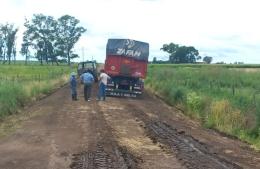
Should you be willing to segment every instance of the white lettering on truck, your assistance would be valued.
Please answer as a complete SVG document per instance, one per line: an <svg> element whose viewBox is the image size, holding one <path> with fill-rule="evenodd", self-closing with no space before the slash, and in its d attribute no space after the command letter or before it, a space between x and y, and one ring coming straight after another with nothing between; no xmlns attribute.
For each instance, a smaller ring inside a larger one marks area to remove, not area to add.
<svg viewBox="0 0 260 169"><path fill-rule="evenodd" d="M116 53L119 55L125 55L129 56L140 57L141 53L140 51L128 50L122 48L118 48Z"/></svg>

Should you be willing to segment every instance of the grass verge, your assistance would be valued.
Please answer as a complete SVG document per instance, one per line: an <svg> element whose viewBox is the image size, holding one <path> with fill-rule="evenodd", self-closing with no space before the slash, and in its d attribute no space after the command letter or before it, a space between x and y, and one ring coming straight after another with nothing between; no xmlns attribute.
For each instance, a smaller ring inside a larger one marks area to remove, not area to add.
<svg viewBox="0 0 260 169"><path fill-rule="evenodd" d="M215 129L238 138L251 144L253 148L260 150L260 80L260 76L258 68L260 66L254 65L253 67L247 66L239 68L235 67L207 65L194 66L190 65L150 65L148 71L148 76L145 82L147 87L172 105L183 109L186 115L194 119L199 120L204 127ZM248 71L248 68L252 68L256 71Z"/></svg>

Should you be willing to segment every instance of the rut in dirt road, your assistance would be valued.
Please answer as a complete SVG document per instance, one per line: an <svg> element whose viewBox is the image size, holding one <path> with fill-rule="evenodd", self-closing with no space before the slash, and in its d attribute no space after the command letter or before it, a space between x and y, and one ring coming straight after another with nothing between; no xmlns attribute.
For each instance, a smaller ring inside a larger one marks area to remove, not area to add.
<svg viewBox="0 0 260 169"><path fill-rule="evenodd" d="M168 125L161 122L154 122L147 125L150 136L151 138L168 146L172 151L172 152L176 153L177 158L182 161L185 166L189 169L241 169L243 168L235 164L217 156L215 154L211 154L207 148L207 147L197 141L190 136L185 135L183 132L179 132L175 129Z"/></svg>
<svg viewBox="0 0 260 169"><path fill-rule="evenodd" d="M100 109L98 102L94 102L89 106L92 113L89 114L89 120L90 126L94 126L90 132L95 133L89 141L88 145L88 149L82 152L73 155L72 163L70 166L71 169L129 169L133 168L134 169L138 168L137 165L138 161L136 157L131 154L126 148L119 146L116 140L113 135L111 127L107 123L104 117L104 113Z"/></svg>
<svg viewBox="0 0 260 169"><path fill-rule="evenodd" d="M73 161L75 161L70 165L71 169L134 169L139 168L136 166L136 162L132 156L124 149L120 147L116 147L114 150L114 153L117 159L113 161L111 155L104 150L103 146L97 144L97 148L95 152L83 152L79 154L74 155Z"/></svg>
<svg viewBox="0 0 260 169"><path fill-rule="evenodd" d="M158 121L158 119L153 119L148 116L141 110L136 107L131 109L134 111L132 113L137 117L144 122L145 126L143 126L146 131L148 136L156 143L156 142L160 143L165 146L171 153L175 154L177 158L186 168L191 169L243 169L238 165L219 156L213 152L211 152L210 148L196 140L192 136L186 135L184 131L178 131L173 127L162 121ZM133 105L129 104L127 105L133 107Z"/></svg>
<svg viewBox="0 0 260 169"><path fill-rule="evenodd" d="M105 152L104 151L103 146L102 148L99 144L96 152L83 152L79 154L74 155L73 161L75 161L71 164L71 168L74 169L89 169L100 168L104 168L111 169L112 167L111 162L112 164L112 161L108 154Z"/></svg>

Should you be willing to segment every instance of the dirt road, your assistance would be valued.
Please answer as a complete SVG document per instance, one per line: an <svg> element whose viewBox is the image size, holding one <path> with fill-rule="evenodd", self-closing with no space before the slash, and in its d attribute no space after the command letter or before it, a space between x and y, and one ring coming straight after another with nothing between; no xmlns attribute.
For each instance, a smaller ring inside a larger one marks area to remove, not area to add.
<svg viewBox="0 0 260 169"><path fill-rule="evenodd" d="M260 153L255 152L250 149L247 144L241 142L221 135L211 130L202 129L199 124L188 119L175 109L168 106L160 100L147 93L144 94L143 99L108 98L106 102L100 102L93 100L90 102L85 102L81 93L79 96L79 101L71 102L69 87L65 86L48 97L39 101L32 106L23 111L25 114L29 112L37 115L23 122L21 127L10 135L0 139L0 169L62 169L66 168L79 169L92 169L96 168L109 169L122 169L133 168L156 169L179 169L184 168L207 169L232 169L247 168L253 169L260 168ZM82 86L77 90L82 93Z"/></svg>

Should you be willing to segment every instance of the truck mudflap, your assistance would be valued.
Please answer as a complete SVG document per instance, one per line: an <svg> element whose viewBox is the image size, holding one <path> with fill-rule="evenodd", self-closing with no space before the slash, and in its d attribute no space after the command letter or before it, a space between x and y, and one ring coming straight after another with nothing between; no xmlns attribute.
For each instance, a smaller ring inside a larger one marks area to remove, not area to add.
<svg viewBox="0 0 260 169"><path fill-rule="evenodd" d="M131 97L135 98L143 94L142 93L141 91L133 91L125 90L115 89L107 88L106 91L106 95L109 96L125 97Z"/></svg>

